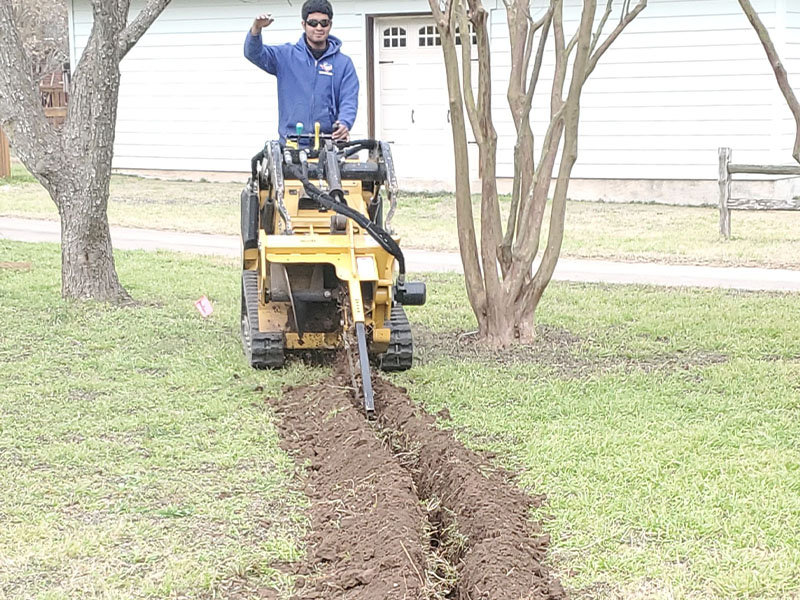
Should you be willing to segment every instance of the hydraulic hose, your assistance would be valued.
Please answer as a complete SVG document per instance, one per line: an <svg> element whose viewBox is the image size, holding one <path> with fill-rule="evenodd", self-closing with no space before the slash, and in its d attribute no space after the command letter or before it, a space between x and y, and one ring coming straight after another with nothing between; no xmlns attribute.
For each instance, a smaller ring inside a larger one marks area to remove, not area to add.
<svg viewBox="0 0 800 600"><path fill-rule="evenodd" d="M398 282L401 286L405 281L405 261L402 251L397 243L386 231L359 212L343 203L338 201L312 184L300 169L293 164L285 163L285 167L288 172L303 183L306 193L324 207L353 220L367 232L383 249L396 258L399 267Z"/></svg>

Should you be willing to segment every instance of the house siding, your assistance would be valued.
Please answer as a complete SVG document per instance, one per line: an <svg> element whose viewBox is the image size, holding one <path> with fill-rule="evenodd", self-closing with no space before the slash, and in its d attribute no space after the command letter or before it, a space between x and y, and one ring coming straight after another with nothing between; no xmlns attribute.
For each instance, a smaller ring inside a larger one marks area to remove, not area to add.
<svg viewBox="0 0 800 600"><path fill-rule="evenodd" d="M650 0L647 9L633 22L601 60L585 86L582 101L579 157L572 175L579 178L642 179L715 179L717 147L730 145L736 152L737 162L784 162L789 160L786 121L791 115L781 99L775 80L758 39L736 3L725 0ZM514 130L504 107L505 88L499 86L494 93L499 141L499 173L504 176L512 175ZM508 75L508 37L504 10L493 12L492 36L498 59L500 81ZM534 101L534 130L540 140L546 128L551 78L542 77ZM756 3L766 24L775 31L775 1ZM546 57L543 73L552 72L552 53Z"/></svg>
<svg viewBox="0 0 800 600"><path fill-rule="evenodd" d="M732 146L737 162L787 163L794 136L793 120L781 96L757 38L734 0L650 0L647 9L633 22L604 57L586 85L583 100L578 160L573 173L576 178L713 180L716 176L716 148ZM277 110L274 78L254 67L241 56L244 35L262 4L213 0L174 0L123 62L114 166L118 168L235 171L247 170L250 156L275 135ZM335 2L335 34L344 41L344 51L353 59L361 80L360 110L353 135L364 135L367 130L366 14L427 12L426 1L405 0L398 2ZM494 73L493 102L500 147L498 176L513 176L514 129L506 103L506 79L509 71L508 34L502 2L485 2L490 15ZM800 72L800 7L789 8L787 0L763 0L754 2L778 43L794 81ZM275 23L264 33L270 43L295 42L300 34L298 7L274 2ZM79 55L92 28L88 0L74 0L71 17L73 54ZM548 68L554 59L548 54L534 102L534 130L540 140L548 121ZM566 0L566 17L574 29L580 1ZM132 14L143 6L135 1Z"/></svg>

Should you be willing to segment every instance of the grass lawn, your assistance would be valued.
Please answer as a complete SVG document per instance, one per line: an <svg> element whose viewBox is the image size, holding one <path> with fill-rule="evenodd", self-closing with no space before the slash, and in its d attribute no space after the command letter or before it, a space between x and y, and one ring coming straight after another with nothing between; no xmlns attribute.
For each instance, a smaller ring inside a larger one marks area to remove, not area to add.
<svg viewBox="0 0 800 600"><path fill-rule="evenodd" d="M578 598L791 598L800 592L800 349L800 305L797 294L769 295L726 291L664 290L645 287L553 284L546 293L539 314L545 338L531 354L504 360L474 352L427 351L425 364L398 378L432 412L448 407L456 434L468 443L493 452L519 476L520 484L548 494L549 503L539 514L554 537L553 565ZM452 331L471 327L472 318L462 304L453 302L461 288L453 277L429 276L429 306L414 313L414 321L452 342Z"/></svg>
<svg viewBox="0 0 800 600"><path fill-rule="evenodd" d="M429 304L408 310L418 333L420 364L393 378L431 411L449 408L453 432L472 446L495 451L499 462L517 471L521 486L548 494L549 502L537 513L553 537L551 563L577 598L787 598L800 593L800 350L800 306L797 295L569 284L551 284L540 309L541 339L535 348L496 356L458 339L475 326L457 275L428 275ZM254 372L245 366L238 342L238 271L233 261L146 252L116 252L119 275L141 305L125 309L61 301L58 247L0 241L4 262L31 262L31 269L0 269L0 522L0 598L167 598L256 597L262 586L290 586L274 564L299 556L304 498L293 481L293 464L278 447L273 414L262 398L279 393L280 385L313 380L326 372L294 362L284 372ZM209 295L216 312L204 321L192 305L201 294Z"/></svg>
<svg viewBox="0 0 800 600"><path fill-rule="evenodd" d="M119 275L143 305L130 309L61 301L59 251L54 245L14 244L0 240L3 261L32 263L31 271L0 269L0 523L0 598L149 598L252 597L263 584L286 588L286 578L269 565L298 556L304 499L292 484L294 466L278 447L272 414L265 405L264 396L278 394L282 384L319 376L299 363L280 374L251 370L244 364L235 326L239 310L238 272L234 265L174 255L116 252ZM211 318L203 321L192 302L206 293L216 308Z"/></svg>
<svg viewBox="0 0 800 600"><path fill-rule="evenodd" d="M800 212L739 211L732 215L732 240L724 241L718 235L718 210L714 207L687 207L646 204L615 204L569 202L562 256L632 261L800 268ZM235 235L240 234L239 196L243 184L168 181L116 175L112 179L108 215L112 225ZM435 196L401 196L394 224L406 247L445 251L458 251L454 198L448 195ZM0 215L55 219L58 212L46 192L18 163L14 163L11 184L0 183ZM475 214L479 215L479 204L475 199Z"/></svg>

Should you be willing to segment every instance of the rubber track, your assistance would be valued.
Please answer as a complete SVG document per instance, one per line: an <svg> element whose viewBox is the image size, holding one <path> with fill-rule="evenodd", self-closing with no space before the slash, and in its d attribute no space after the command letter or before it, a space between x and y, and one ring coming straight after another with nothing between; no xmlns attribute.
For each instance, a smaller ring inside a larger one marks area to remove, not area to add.
<svg viewBox="0 0 800 600"><path fill-rule="evenodd" d="M248 358L251 367L259 369L280 368L284 365L284 347L283 334L279 332L269 333L259 331L258 322L258 279L257 272L253 270L242 270L242 290L246 311L246 315L249 326L250 340L245 333L244 323L242 323L242 335L245 354Z"/></svg>
<svg viewBox="0 0 800 600"><path fill-rule="evenodd" d="M413 357L413 344L411 328L402 305L395 303L391 310L390 317L390 339L389 346L386 352L380 356L380 368L384 371L401 371L411 369Z"/></svg>

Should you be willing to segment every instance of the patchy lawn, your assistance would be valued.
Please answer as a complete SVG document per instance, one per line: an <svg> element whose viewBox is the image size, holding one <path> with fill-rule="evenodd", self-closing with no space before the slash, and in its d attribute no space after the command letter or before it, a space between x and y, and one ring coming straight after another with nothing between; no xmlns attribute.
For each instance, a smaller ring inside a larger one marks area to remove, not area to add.
<svg viewBox="0 0 800 600"><path fill-rule="evenodd" d="M408 309L417 333L419 362L411 371L392 377L432 413L447 408L446 426L472 447L493 452L498 462L516 471L521 487L548 495L548 503L533 513L552 536L551 564L575 598L787 598L800 592L800 313L797 295L553 283L546 293L539 314L541 336L536 347L495 354L479 348L468 334L475 324L457 275L427 275L429 304ZM306 383L326 376L329 370L293 361L281 372L255 372L246 367L238 341L239 288L236 261L146 252L116 252L119 274L140 305L125 309L61 301L57 246L0 242L3 261L13 266L0 269L0 477L0 598L181 598L256 596L274 588L288 592L292 582L277 567L302 555L305 501L294 475L295 465L278 446L275 415L264 397L278 395L282 385ZM192 305L204 293L211 299L216 312L204 321Z"/></svg>
<svg viewBox="0 0 800 600"><path fill-rule="evenodd" d="M800 212L739 211L733 213L733 238L727 241L720 238L718 232L718 211L716 207L688 207L647 204L618 204L568 202L563 257L697 264L800 268ZM243 184L161 180L115 175L112 179L108 215L112 225L220 234L240 235L239 197ZM454 198L449 195L401 195L394 225L405 247L444 251L458 251ZM0 183L0 215L57 219L57 211L46 191L16 162L11 184ZM480 214L477 198L474 203L474 214ZM503 201L503 209L507 210L509 202Z"/></svg>

